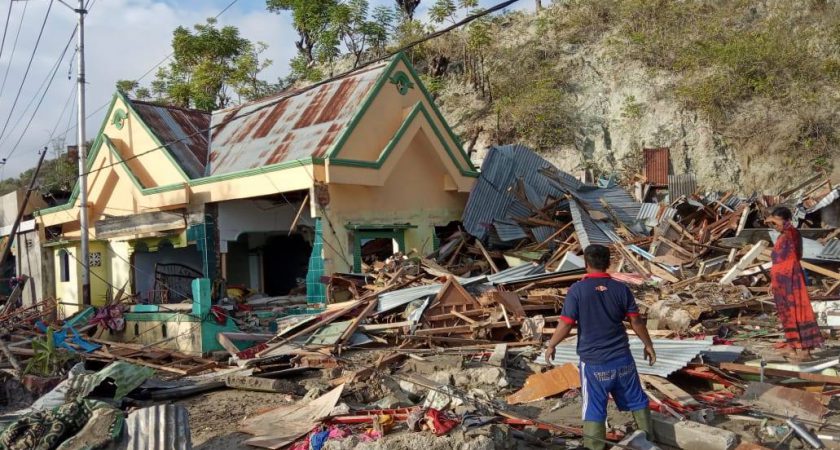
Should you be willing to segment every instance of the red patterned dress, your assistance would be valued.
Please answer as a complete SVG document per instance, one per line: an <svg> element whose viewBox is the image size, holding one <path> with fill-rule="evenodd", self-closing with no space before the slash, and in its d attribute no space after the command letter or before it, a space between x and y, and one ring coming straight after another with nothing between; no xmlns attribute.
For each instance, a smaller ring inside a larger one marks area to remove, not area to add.
<svg viewBox="0 0 840 450"><path fill-rule="evenodd" d="M781 233L776 242L772 254L771 287L779 318L782 325L787 344L790 348L808 350L821 346L823 341L813 310L805 282L804 274L800 262L802 255L802 241L799 231L788 222L786 222Z"/></svg>

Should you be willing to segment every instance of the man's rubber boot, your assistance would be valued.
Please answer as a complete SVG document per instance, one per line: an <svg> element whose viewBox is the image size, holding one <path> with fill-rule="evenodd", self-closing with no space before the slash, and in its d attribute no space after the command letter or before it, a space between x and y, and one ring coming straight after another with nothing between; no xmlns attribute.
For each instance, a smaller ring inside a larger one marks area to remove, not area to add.
<svg viewBox="0 0 840 450"><path fill-rule="evenodd" d="M583 426L583 431L584 435L583 442L584 448L588 450L604 450L606 447L606 423L602 422L584 421Z"/></svg>
<svg viewBox="0 0 840 450"><path fill-rule="evenodd" d="M655 442L655 437L651 412L649 408L646 408L638 410L632 412L634 419L638 429L646 433L647 440L651 442Z"/></svg>

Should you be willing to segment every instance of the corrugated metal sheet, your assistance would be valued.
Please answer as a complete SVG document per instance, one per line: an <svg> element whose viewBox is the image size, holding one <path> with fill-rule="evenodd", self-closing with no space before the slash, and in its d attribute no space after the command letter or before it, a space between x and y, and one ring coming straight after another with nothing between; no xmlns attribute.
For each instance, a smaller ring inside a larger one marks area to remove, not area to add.
<svg viewBox="0 0 840 450"><path fill-rule="evenodd" d="M610 245L612 241L602 230L582 207L578 205L578 201L570 201L569 206L573 221L574 227L582 248L585 248L592 244Z"/></svg>
<svg viewBox="0 0 840 450"><path fill-rule="evenodd" d="M196 110L167 106L162 106L135 100L131 100L132 106L143 121L152 130L162 143L166 144L167 148L184 171L191 178L196 178L204 176L208 157L209 139L210 113Z"/></svg>
<svg viewBox="0 0 840 450"><path fill-rule="evenodd" d="M380 294L378 298L377 313L381 313L386 312L407 304L412 301L437 294L443 285L439 284L434 284L407 288Z"/></svg>
<svg viewBox="0 0 840 450"><path fill-rule="evenodd" d="M524 264L519 266L513 267L487 276L486 280L492 284L502 284L516 282L522 278L545 273L545 267L541 264Z"/></svg>
<svg viewBox="0 0 840 450"><path fill-rule="evenodd" d="M689 196L697 190L697 184L695 174L683 174L679 175L668 175L668 186L670 199L673 201L682 196Z"/></svg>
<svg viewBox="0 0 840 450"><path fill-rule="evenodd" d="M642 220L649 224L652 223L654 224L672 219L677 212L676 209L667 206L665 207L661 217L657 217L662 209L662 205L655 203L642 203L637 217L638 220Z"/></svg>
<svg viewBox="0 0 840 450"><path fill-rule="evenodd" d="M130 450L192 450L188 411L181 405L165 404L138 409L128 414L125 425L125 435L128 443L126 448Z"/></svg>
<svg viewBox="0 0 840 450"><path fill-rule="evenodd" d="M306 90L296 95L288 93L213 113L211 123L213 127L207 175L218 175L313 157L323 157L352 119L363 101L381 75L388 62L383 62L358 71L341 79Z"/></svg>
<svg viewBox="0 0 840 450"><path fill-rule="evenodd" d="M543 242L549 239L552 235L558 231L558 229L553 227L545 226L536 227L531 229L537 242Z"/></svg>
<svg viewBox="0 0 840 450"><path fill-rule="evenodd" d="M665 185L669 183L668 176L670 172L669 168L670 164L669 153L669 148L644 148L645 168L645 176L649 183L657 185Z"/></svg>
<svg viewBox="0 0 840 450"><path fill-rule="evenodd" d="M136 365L121 361L115 361L99 371L92 374L82 374L72 379L71 387L69 391L74 396L84 397L91 393L106 380L111 379L116 386L116 390L113 399L118 400L124 397L130 392L141 385L144 381L154 375L154 370L150 368Z"/></svg>
<svg viewBox="0 0 840 450"><path fill-rule="evenodd" d="M840 239L833 239L826 244L823 250L820 254L819 257L823 259L840 260Z"/></svg>
<svg viewBox="0 0 840 450"><path fill-rule="evenodd" d="M492 147L483 161L480 174L471 192L463 214L462 221L467 232L483 241L495 220L508 221L514 217L530 216L530 210L515 198L509 189L514 187L521 178L527 198L538 207L544 204L547 197L560 195L557 189L552 186L547 178L540 173L540 169L554 168L550 163L523 145L509 145L511 146Z"/></svg>
<svg viewBox="0 0 840 450"><path fill-rule="evenodd" d="M655 366L650 366L644 358L642 342L638 338L630 337L630 349L636 363L637 369L640 374L655 375L665 377L683 368L702 352L708 351L713 345L712 340L681 340L653 339L653 345L656 352L657 360ZM553 362L554 366L566 363L578 364L579 358L576 352L576 341L565 341L556 347L556 352ZM545 357L541 353L534 362L538 364L545 364Z"/></svg>
<svg viewBox="0 0 840 450"><path fill-rule="evenodd" d="M496 234L501 241L505 242L509 242L526 238L528 237L526 232L515 222L508 220L494 220L493 224Z"/></svg>

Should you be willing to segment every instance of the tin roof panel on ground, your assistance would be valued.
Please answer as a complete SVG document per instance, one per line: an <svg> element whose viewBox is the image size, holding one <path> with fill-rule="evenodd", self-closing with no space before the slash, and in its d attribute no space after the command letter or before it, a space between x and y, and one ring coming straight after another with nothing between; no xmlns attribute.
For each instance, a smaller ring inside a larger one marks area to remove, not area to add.
<svg viewBox="0 0 840 450"><path fill-rule="evenodd" d="M143 121L166 147L190 179L204 176L208 158L209 139L208 139L211 114L207 112L170 106L163 106L136 100L130 100L133 108Z"/></svg>
<svg viewBox="0 0 840 450"><path fill-rule="evenodd" d="M127 440L127 447L121 447L130 450L188 450L192 449L188 412L184 406L169 404L161 404L132 411L127 417L125 425L125 440Z"/></svg>
<svg viewBox="0 0 840 450"><path fill-rule="evenodd" d="M340 79L311 88L306 88L256 102L214 112L211 121L212 127L208 175L219 175L292 161L324 156L355 116L364 100L389 63L383 62L360 70Z"/></svg>
<svg viewBox="0 0 840 450"><path fill-rule="evenodd" d="M653 344L657 357L656 365L652 366L645 360L643 350L644 346L638 338L633 337L629 339L631 352L636 363L637 369L640 374L655 375L665 377L685 367L702 352L709 351L713 345L712 340L680 340L654 339ZM566 363L579 363L579 358L576 352L576 341L565 341L556 347L555 357L552 362L556 366ZM541 353L534 362L538 364L545 364L545 357Z"/></svg>
<svg viewBox="0 0 840 450"><path fill-rule="evenodd" d="M501 284L515 282L523 278L533 275L545 273L545 267L541 264L525 264L507 269L506 269L497 273L489 275L486 277L489 282L493 284Z"/></svg>
<svg viewBox="0 0 840 450"><path fill-rule="evenodd" d="M582 248L595 244L610 245L612 241L593 220L585 210L579 206L578 201L571 201L569 204L574 226L576 232Z"/></svg>

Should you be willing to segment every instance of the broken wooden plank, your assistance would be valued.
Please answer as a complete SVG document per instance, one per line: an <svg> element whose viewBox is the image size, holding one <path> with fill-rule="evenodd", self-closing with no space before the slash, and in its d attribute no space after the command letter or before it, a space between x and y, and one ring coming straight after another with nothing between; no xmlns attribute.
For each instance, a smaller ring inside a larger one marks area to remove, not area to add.
<svg viewBox="0 0 840 450"><path fill-rule="evenodd" d="M752 247L739 261L734 267L732 267L720 281L719 284L729 284L737 278L743 270L744 270L760 255L769 244L767 241L762 240L752 246Z"/></svg>
<svg viewBox="0 0 840 450"><path fill-rule="evenodd" d="M764 368L764 375L773 377L796 378L808 381L827 384L840 385L840 377L820 374L816 373L802 372L768 368ZM760 367L751 366L742 364L732 363L721 363L719 368L741 374L760 375L761 371Z"/></svg>
<svg viewBox="0 0 840 450"><path fill-rule="evenodd" d="M527 378L525 384L522 389L508 396L506 400L508 404L512 405L536 401L580 387L580 375L577 368L572 363L567 363L542 373L532 375Z"/></svg>
<svg viewBox="0 0 840 450"><path fill-rule="evenodd" d="M796 389L764 383L753 382L749 384L743 398L753 403L763 410L801 419L807 421L820 422L828 410L822 403L818 394L811 393Z"/></svg>
<svg viewBox="0 0 840 450"><path fill-rule="evenodd" d="M641 375L642 381L651 385L658 391L670 399L682 406L699 406L700 404L693 396L677 386L668 381L667 379L651 375Z"/></svg>
<svg viewBox="0 0 840 450"><path fill-rule="evenodd" d="M515 318L520 319L526 316L525 310L523 308L518 294L514 292L500 291L491 291L491 298L499 304L504 306Z"/></svg>
<svg viewBox="0 0 840 450"><path fill-rule="evenodd" d="M477 246L484 257L490 265L491 269L494 273L498 273L499 269L486 249L481 242L479 238L475 240Z"/></svg>

